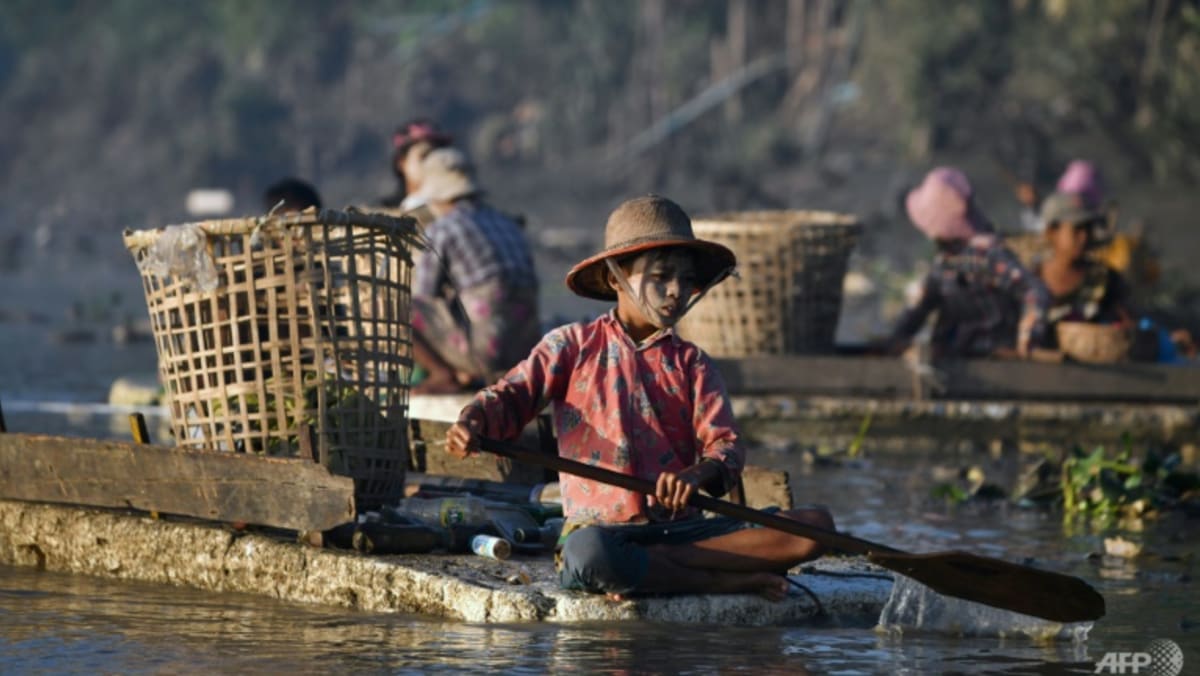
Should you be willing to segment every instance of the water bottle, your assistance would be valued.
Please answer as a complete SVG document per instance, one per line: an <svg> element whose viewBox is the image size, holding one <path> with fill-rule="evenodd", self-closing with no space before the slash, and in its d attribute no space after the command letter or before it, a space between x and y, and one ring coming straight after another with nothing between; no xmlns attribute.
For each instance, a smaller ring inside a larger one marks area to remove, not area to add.
<svg viewBox="0 0 1200 676"><path fill-rule="evenodd" d="M554 548L557 543L564 522L563 518L550 518L539 528L535 529L519 528L514 531L514 538L517 543L524 544L540 544L548 549Z"/></svg>
<svg viewBox="0 0 1200 676"><path fill-rule="evenodd" d="M531 503L552 504L557 504L561 505L561 494L558 482L536 484L530 492L528 501Z"/></svg>
<svg viewBox="0 0 1200 676"><path fill-rule="evenodd" d="M358 524L352 535L352 548L366 554L396 554L427 553L440 545L441 536L437 530L428 526L414 525L399 525L370 521Z"/></svg>
<svg viewBox="0 0 1200 676"><path fill-rule="evenodd" d="M480 527L488 525L490 520L486 501L472 496L462 496L431 499L419 498L406 498L391 508L401 514L410 515L432 524L448 527L459 525Z"/></svg>

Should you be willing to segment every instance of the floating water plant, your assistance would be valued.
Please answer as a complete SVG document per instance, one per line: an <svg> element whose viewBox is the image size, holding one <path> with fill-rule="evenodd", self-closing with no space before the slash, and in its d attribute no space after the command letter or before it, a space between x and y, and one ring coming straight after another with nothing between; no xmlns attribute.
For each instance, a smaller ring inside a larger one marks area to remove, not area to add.
<svg viewBox="0 0 1200 676"><path fill-rule="evenodd" d="M1176 452L1162 457L1151 448L1140 461L1134 458L1131 441L1127 437L1120 451L1111 454L1102 446L1087 452L1077 446L1062 463L1060 480L1065 520L1089 519L1098 528L1108 528L1123 519L1138 519L1154 515L1158 511L1176 506L1181 500L1193 499L1200 484L1200 478L1195 473L1179 471L1180 457Z"/></svg>

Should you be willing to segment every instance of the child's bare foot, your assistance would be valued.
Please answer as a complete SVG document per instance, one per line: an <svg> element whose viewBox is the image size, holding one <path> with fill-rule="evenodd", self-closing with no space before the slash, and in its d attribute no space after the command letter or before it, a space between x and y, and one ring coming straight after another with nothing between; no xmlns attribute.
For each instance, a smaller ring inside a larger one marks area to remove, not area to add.
<svg viewBox="0 0 1200 676"><path fill-rule="evenodd" d="M747 581L748 591L753 591L769 601L778 602L784 600L787 596L789 584L786 578L777 574L764 572L751 574L751 579Z"/></svg>

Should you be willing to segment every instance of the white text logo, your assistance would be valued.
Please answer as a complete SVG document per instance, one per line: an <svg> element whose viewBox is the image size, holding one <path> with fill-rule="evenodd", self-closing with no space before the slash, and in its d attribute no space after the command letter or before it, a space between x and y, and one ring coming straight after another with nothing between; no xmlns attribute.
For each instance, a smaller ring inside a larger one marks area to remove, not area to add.
<svg viewBox="0 0 1200 676"><path fill-rule="evenodd" d="M1183 662L1183 652L1176 643L1168 639L1154 639L1143 652L1107 652L1096 666L1095 673L1122 674L1148 674L1152 676L1177 676L1182 672Z"/></svg>

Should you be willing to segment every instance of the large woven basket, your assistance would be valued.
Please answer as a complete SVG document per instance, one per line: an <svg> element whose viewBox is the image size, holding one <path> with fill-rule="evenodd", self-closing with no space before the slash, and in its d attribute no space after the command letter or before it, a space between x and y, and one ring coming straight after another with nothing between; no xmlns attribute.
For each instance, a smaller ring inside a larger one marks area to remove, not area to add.
<svg viewBox="0 0 1200 676"><path fill-rule="evenodd" d="M412 248L419 242L414 221L375 214L312 210L284 216L209 221L146 231L126 231L124 239L140 268L176 444L190 448L312 458L355 481L357 505L365 509L402 496L408 455L407 408L411 365L410 286Z"/></svg>
<svg viewBox="0 0 1200 676"><path fill-rule="evenodd" d="M850 256L862 228L854 216L827 212L801 211L764 211L725 214L694 220L695 236L725 245L737 255L738 275L715 286L685 317L678 327L681 334L715 357L739 357L774 354L827 352L832 349L840 313L843 281Z"/></svg>
<svg viewBox="0 0 1200 676"><path fill-rule="evenodd" d="M1076 321L1059 321L1055 328L1060 350L1067 356L1077 361L1089 363L1113 363L1127 360L1133 343L1132 332L1126 327L1114 324L1105 324Z"/></svg>

